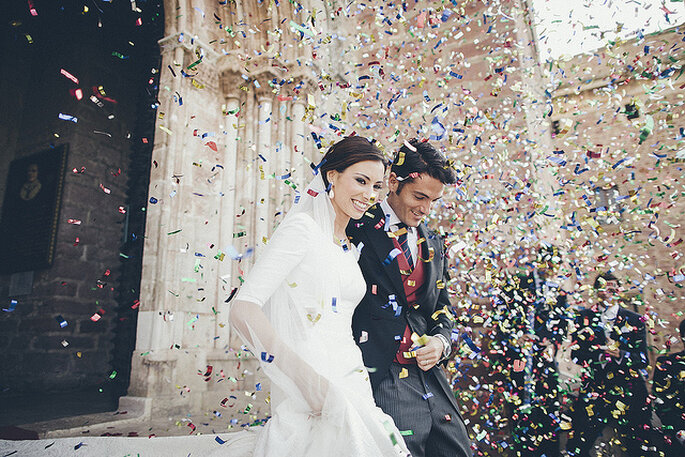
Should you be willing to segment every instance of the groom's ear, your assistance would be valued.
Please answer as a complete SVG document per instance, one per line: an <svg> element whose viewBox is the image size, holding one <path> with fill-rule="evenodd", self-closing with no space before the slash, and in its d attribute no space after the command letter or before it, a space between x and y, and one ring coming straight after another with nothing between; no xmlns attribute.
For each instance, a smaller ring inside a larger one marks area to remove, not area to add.
<svg viewBox="0 0 685 457"><path fill-rule="evenodd" d="M388 177L388 189L390 193L396 193L399 186L399 182L397 179L397 174L394 172L390 172L389 176Z"/></svg>

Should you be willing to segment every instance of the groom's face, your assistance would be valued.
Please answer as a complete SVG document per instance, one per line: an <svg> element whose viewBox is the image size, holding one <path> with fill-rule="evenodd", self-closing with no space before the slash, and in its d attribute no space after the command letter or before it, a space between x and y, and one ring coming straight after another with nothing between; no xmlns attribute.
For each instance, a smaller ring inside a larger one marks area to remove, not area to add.
<svg viewBox="0 0 685 457"><path fill-rule="evenodd" d="M387 199L389 204L402 222L411 227L416 227L428 214L433 203L442 197L444 188L443 182L427 174L421 174L410 182L407 182L401 186L395 173L391 171L388 182L390 191Z"/></svg>

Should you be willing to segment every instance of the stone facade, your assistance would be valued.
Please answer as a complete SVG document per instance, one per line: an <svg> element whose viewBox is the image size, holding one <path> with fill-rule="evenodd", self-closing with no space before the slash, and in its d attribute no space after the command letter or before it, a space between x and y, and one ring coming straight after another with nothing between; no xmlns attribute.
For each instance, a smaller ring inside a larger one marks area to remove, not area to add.
<svg viewBox="0 0 685 457"><path fill-rule="evenodd" d="M160 102L151 176L136 351L133 356L130 396L148 398L154 414L196 412L218 407L225 398L233 410L250 413L240 419L263 418L268 411L266 380L254 375L256 365L231 336L227 323L227 300L249 268L253 249L259 252L294 197L294 188L301 188L310 175L309 164L319 160L305 123L305 114L315 99L307 100L313 88L311 77L297 67L299 48L291 49L271 37L282 20L299 15L292 4L274 8L265 5L249 8L241 3L230 3L215 11L221 26L217 31L207 27L201 16L191 14L197 2L167 2L167 10L178 8L181 14L167 19L165 37L160 42L162 53ZM204 10L213 12L208 1Z"/></svg>

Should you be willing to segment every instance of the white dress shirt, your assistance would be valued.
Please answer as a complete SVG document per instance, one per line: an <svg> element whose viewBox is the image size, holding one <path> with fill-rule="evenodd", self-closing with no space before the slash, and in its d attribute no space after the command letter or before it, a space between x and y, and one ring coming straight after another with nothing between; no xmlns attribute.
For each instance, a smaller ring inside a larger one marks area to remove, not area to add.
<svg viewBox="0 0 685 457"><path fill-rule="evenodd" d="M616 303L608 307L603 310L600 317L602 322L607 340L611 339L610 338L611 332L615 319L617 318L619 306L618 303Z"/></svg>
<svg viewBox="0 0 685 457"><path fill-rule="evenodd" d="M389 227L392 232L396 231L399 229L398 225L402 222L387 201L387 199L380 202L380 206L384 214L389 221ZM411 254L413 263L415 264L418 253L418 235L417 228L407 226L407 241Z"/></svg>

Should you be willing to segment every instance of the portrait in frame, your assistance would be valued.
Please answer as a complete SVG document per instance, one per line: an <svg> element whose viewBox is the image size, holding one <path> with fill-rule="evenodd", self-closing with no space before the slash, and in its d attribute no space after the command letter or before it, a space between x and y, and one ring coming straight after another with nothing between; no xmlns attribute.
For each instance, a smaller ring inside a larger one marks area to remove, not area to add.
<svg viewBox="0 0 685 457"><path fill-rule="evenodd" d="M67 160L68 145L63 144L31 155L15 159L10 164L0 220L0 273L6 274L38 270L49 268L53 262L58 225Z"/></svg>

